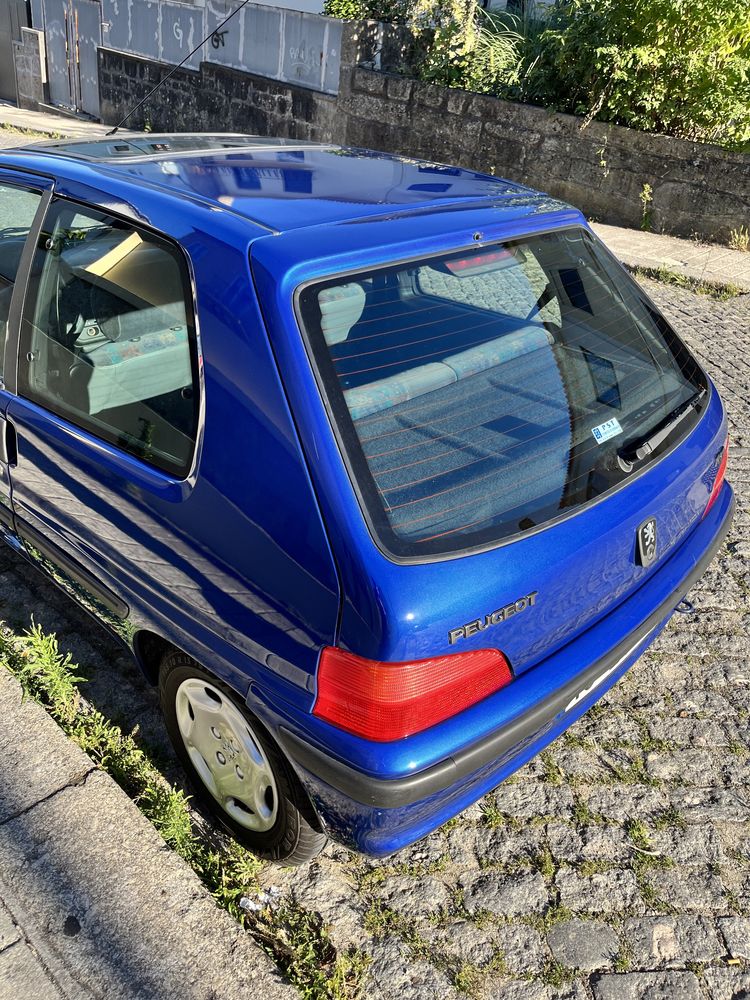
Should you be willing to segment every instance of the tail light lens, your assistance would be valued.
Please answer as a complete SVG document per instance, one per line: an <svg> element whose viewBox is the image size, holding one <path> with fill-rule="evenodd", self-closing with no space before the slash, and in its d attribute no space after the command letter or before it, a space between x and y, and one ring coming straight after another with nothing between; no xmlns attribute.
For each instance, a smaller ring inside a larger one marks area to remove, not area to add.
<svg viewBox="0 0 750 1000"><path fill-rule="evenodd" d="M703 515L705 517L715 502L718 496L724 481L728 458L729 439L727 436L723 449L711 492L705 509Z"/></svg>
<svg viewBox="0 0 750 1000"><path fill-rule="evenodd" d="M322 652L318 673L318 692L312 714L356 735L380 742L396 740L426 729L460 712L507 685L512 679L509 663L500 651L491 649L472 651L409 662L385 662L368 660L334 647L327 647Z"/></svg>

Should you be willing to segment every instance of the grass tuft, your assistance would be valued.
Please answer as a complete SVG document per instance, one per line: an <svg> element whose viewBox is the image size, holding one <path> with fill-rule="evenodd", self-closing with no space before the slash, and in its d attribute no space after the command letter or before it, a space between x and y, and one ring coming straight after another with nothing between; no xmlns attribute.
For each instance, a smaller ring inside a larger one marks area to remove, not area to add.
<svg viewBox="0 0 750 1000"><path fill-rule="evenodd" d="M0 629L0 662L19 679L25 693L44 706L66 734L124 789L159 832L165 842L193 868L216 901L250 932L273 958L306 1000L352 1000L360 996L368 958L355 948L338 954L318 913L305 910L291 899L249 913L239 904L244 896L258 894L262 861L232 840L218 846L209 842L193 824L187 796L166 781L136 740L136 731L128 735L85 702L77 685L84 680L69 654L61 654L56 637L46 633L36 624L19 636L6 628Z"/></svg>
<svg viewBox="0 0 750 1000"><path fill-rule="evenodd" d="M729 238L729 247L743 252L750 252L750 229L746 226L741 226L730 231Z"/></svg>
<svg viewBox="0 0 750 1000"><path fill-rule="evenodd" d="M540 976L543 982L556 989L560 989L570 984L576 977L576 970L563 965L555 959L550 959L545 964Z"/></svg>
<svg viewBox="0 0 750 1000"><path fill-rule="evenodd" d="M637 280L644 278L654 280L664 284L681 288L720 301L725 301L743 295L743 290L732 283L722 283L697 279L680 272L672 271L664 266L658 267L644 267L638 266L628 268Z"/></svg>

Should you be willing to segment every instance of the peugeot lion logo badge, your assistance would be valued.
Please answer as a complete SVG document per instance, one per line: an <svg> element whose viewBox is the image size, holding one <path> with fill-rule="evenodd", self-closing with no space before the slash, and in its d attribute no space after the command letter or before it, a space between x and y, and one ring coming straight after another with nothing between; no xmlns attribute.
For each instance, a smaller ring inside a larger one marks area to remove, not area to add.
<svg viewBox="0 0 750 1000"><path fill-rule="evenodd" d="M642 523L637 530L637 544L640 564L646 568L655 560L657 549L657 527L655 518L651 517Z"/></svg>

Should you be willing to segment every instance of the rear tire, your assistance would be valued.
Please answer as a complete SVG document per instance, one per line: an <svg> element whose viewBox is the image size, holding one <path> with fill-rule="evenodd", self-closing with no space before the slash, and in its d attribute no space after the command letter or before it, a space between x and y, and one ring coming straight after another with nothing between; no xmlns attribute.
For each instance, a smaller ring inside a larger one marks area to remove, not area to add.
<svg viewBox="0 0 750 1000"><path fill-rule="evenodd" d="M178 651L170 651L162 659L159 674L160 701L170 739L200 802L237 841L262 858L291 865L303 864L318 855L326 841L308 798L289 764L259 723L236 698L229 688L198 665L192 658Z"/></svg>

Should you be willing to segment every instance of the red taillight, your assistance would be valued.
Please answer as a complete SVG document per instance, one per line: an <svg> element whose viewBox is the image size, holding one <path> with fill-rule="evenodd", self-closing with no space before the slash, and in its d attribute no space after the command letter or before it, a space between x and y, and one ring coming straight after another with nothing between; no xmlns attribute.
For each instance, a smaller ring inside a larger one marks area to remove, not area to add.
<svg viewBox="0 0 750 1000"><path fill-rule="evenodd" d="M392 663L368 660L334 647L326 647L322 653L318 673L318 693L312 714L347 731L374 741L396 740L423 730L452 716L505 686L513 678L507 661L499 650L489 649L453 654L410 662Z"/></svg>
<svg viewBox="0 0 750 1000"><path fill-rule="evenodd" d="M728 458L729 439L728 436L725 442L718 469L715 477L713 486L705 509L703 515L704 518L713 505L718 496L724 481Z"/></svg>

